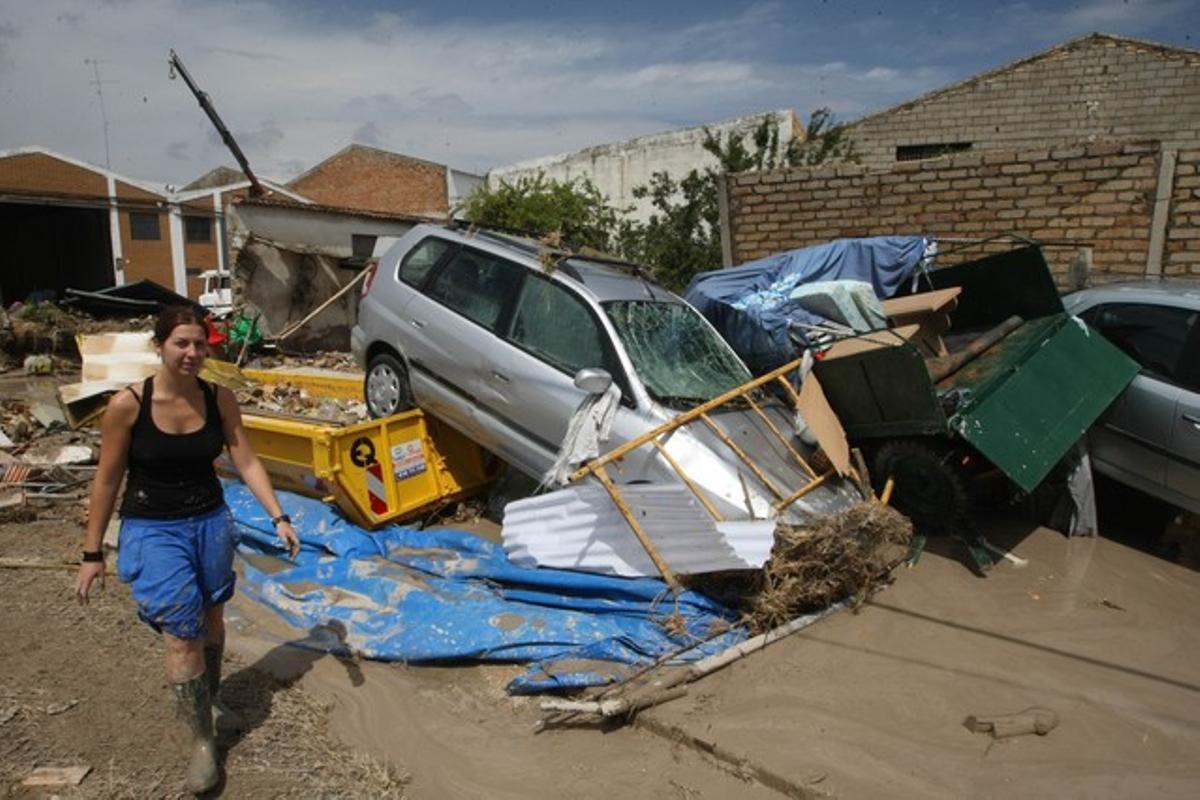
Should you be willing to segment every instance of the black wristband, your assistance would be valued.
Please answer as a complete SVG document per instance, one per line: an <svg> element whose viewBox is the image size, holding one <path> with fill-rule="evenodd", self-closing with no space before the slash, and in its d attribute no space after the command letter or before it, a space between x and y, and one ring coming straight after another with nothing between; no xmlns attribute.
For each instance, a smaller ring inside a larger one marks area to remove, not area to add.
<svg viewBox="0 0 1200 800"><path fill-rule="evenodd" d="M281 514L277 516L272 518L271 522L273 526L277 526L281 522L286 522L290 524L291 522L289 515L285 514Z"/></svg>
<svg viewBox="0 0 1200 800"><path fill-rule="evenodd" d="M82 553L82 562L87 563L100 563L104 562L104 555L102 550L90 551L84 550Z"/></svg>

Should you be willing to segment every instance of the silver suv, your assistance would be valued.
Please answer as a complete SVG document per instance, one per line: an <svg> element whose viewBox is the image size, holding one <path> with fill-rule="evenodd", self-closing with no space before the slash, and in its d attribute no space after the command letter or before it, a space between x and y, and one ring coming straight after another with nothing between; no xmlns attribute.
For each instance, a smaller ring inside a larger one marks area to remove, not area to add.
<svg viewBox="0 0 1200 800"><path fill-rule="evenodd" d="M1090 449L1096 471L1179 507L1200 514L1200 281L1166 280L1123 283L1082 290L1064 297L1065 308L1088 323L1140 364L1141 372L1089 433Z"/></svg>
<svg viewBox="0 0 1200 800"><path fill-rule="evenodd" d="M472 232L420 224L389 248L363 292L351 348L366 372L364 392L372 416L385 416L415 405L440 418L530 476L541 480L553 464L573 414L587 395L605 391L613 382L620 390L620 403L606 447L612 448L666 422L678 412L750 381L750 371L701 315L675 295L645 279L634 266L587 257L548 253L535 242L486 232ZM729 520L747 516L748 501L759 518L768 517L774 499L706 426L691 425L667 439L666 448ZM778 485L797 487L808 482L793 458L754 413L732 408L709 415ZM667 461L647 445L624 457L613 476L617 482L678 481ZM843 505L846 489L828 484L806 496L792 512L825 511ZM764 409L781 431L792 428L790 409L769 399Z"/></svg>

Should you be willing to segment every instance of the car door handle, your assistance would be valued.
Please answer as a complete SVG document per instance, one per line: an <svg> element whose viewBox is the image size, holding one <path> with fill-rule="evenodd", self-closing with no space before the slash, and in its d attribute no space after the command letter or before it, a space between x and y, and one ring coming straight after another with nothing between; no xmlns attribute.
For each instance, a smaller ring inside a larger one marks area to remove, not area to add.
<svg viewBox="0 0 1200 800"><path fill-rule="evenodd" d="M1181 416L1185 421L1189 422L1196 426L1200 427L1200 417L1191 414L1185 413Z"/></svg>
<svg viewBox="0 0 1200 800"><path fill-rule="evenodd" d="M410 324L415 328L420 329L424 327L426 323L423 321L415 319L409 319Z"/></svg>
<svg viewBox="0 0 1200 800"><path fill-rule="evenodd" d="M510 383L510 379L506 376L496 371L492 371L491 375L496 379L502 382L506 383Z"/></svg>

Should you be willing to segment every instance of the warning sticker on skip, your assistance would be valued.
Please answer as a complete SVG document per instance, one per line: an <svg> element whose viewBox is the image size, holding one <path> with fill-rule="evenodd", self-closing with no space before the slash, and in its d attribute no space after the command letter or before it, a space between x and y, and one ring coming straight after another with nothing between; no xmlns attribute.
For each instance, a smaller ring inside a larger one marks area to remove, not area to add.
<svg viewBox="0 0 1200 800"><path fill-rule="evenodd" d="M420 439L414 439L390 446L390 453L395 480L403 480L425 472L427 468L423 447Z"/></svg>

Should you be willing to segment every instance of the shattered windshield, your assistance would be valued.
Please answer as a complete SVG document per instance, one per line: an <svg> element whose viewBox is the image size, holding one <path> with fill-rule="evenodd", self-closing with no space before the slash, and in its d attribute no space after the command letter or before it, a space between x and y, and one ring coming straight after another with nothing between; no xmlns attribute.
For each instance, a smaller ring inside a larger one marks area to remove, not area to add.
<svg viewBox="0 0 1200 800"><path fill-rule="evenodd" d="M752 379L748 370L695 310L683 303L655 301L611 301L603 304L639 376L651 395L658 401L670 403L707 401Z"/></svg>

